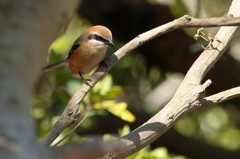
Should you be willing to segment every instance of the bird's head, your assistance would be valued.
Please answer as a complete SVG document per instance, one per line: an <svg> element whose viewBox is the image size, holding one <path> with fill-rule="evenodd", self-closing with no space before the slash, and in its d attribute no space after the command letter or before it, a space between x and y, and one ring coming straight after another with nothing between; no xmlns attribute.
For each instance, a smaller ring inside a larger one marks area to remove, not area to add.
<svg viewBox="0 0 240 159"><path fill-rule="evenodd" d="M92 46L100 49L103 48L107 48L107 46L115 47L114 46L114 45L112 41L112 35L111 31L107 28L103 26L99 25L95 25L97 26L94 26L90 28L83 34L85 34L84 36L88 39L86 39L88 43Z"/></svg>

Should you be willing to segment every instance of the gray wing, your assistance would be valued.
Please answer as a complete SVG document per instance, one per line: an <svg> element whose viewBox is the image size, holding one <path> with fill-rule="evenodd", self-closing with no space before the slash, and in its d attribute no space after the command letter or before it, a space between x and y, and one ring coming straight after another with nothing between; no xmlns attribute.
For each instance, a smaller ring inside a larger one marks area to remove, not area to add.
<svg viewBox="0 0 240 159"><path fill-rule="evenodd" d="M73 44L71 49L70 50L68 54L68 56L66 60L68 60L78 47L81 45L82 37L81 36L77 38Z"/></svg>

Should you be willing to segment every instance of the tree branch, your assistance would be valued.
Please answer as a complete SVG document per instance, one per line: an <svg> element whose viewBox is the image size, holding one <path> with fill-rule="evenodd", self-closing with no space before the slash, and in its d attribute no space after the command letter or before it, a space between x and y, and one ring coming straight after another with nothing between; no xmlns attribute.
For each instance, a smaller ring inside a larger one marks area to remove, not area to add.
<svg viewBox="0 0 240 159"><path fill-rule="evenodd" d="M205 50L192 66L172 100L165 106L165 108L140 127L122 138L121 139L126 146L122 152L115 157L117 158L121 158L137 151L154 140L166 131L178 120L180 116L186 113L190 109L192 105L198 98L200 94L204 91L203 87L200 83L205 75L220 57L226 49L236 31L236 27L222 27L216 36L221 42L216 41L212 42L215 49ZM236 4L240 2L235 0L230 10L229 14L233 14L227 16L216 18L209 18L199 19L188 16L184 16L178 19L141 34L116 51L113 55L106 59L105 62L110 70L123 56L150 40L174 30L182 28L197 27L206 27L227 26L240 25L240 18L235 16L239 16L240 7ZM108 70L104 66L100 66L97 70L91 77L92 82L90 83L91 87L84 85L76 92L70 100L66 108L61 116L48 135L41 141L45 144L50 145L59 134L67 127L74 123L79 114L79 110L78 105L94 85L105 75Z"/></svg>
<svg viewBox="0 0 240 159"><path fill-rule="evenodd" d="M95 140L91 142L72 143L68 143L62 146L56 147L55 147L51 149L54 156L54 158L63 159L92 159L103 158L107 153L112 152L120 152L120 151L122 147L121 142L118 140L102 142L100 138L98 141Z"/></svg>
<svg viewBox="0 0 240 159"><path fill-rule="evenodd" d="M204 90L198 88L201 87L200 83L206 74L209 70L216 62L221 56L227 48L237 30L237 27L221 27L216 36L222 43L215 41L212 46L217 49L205 50L194 63L186 75L182 83L174 96L168 104L159 112L155 115L149 120L141 126L130 133L122 137L121 140L125 145L124 149L113 157L108 158L123 158L127 156L136 152L145 146L149 144L155 140L165 132L183 115L189 112L194 109L193 103L198 99L200 94ZM229 14L233 14L235 16L240 16L240 0L234 0L229 10ZM111 153L110 156L114 156Z"/></svg>
<svg viewBox="0 0 240 159"><path fill-rule="evenodd" d="M197 100L193 103L193 107L194 109L199 107L200 108L215 104L219 103L235 98L240 97L240 87L237 87L224 91L218 93L207 97L201 98Z"/></svg>

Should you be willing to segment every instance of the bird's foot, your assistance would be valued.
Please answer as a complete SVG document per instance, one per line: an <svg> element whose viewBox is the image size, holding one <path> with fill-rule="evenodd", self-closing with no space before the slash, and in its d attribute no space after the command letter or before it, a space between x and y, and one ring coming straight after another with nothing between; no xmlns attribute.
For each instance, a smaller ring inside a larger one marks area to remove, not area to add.
<svg viewBox="0 0 240 159"><path fill-rule="evenodd" d="M93 81L90 79L85 79L82 75L80 71L79 74L83 82L84 83L90 87L92 86L90 84L88 83Z"/></svg>
<svg viewBox="0 0 240 159"><path fill-rule="evenodd" d="M109 68L106 62L104 61L100 62L100 65L103 65L105 68L105 72L107 72Z"/></svg>

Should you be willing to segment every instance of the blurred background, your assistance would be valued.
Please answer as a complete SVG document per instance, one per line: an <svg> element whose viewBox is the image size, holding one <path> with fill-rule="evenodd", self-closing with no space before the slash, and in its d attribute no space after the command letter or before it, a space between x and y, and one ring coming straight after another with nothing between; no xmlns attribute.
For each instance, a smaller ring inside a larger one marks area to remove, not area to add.
<svg viewBox="0 0 240 159"><path fill-rule="evenodd" d="M88 117L78 129L68 138L63 142L88 140L93 137L111 138L116 135L123 135L136 128L146 121L160 110L171 98L181 82L189 68L204 49L193 38L199 28L172 31L145 44L132 52L118 62L110 71L106 77L95 86L79 106L84 111L86 107L92 107ZM53 63L65 59L72 44L77 37L91 25L105 25L112 31L116 48L108 48L108 56L139 34L187 14L196 17L216 17L226 15L232 0L118 0L83 0L63 34L59 36L49 49L49 55L46 59L46 63ZM178 121L176 125L149 146L129 157L127 159L161 158L165 159L174 158L211 159L240 158L240 99L235 99L230 101L191 113ZM40 139L46 135L63 111L73 93L83 84L77 74L73 76L66 66L47 73L40 73L36 86L32 102L34 106L32 112L36 125L36 130ZM227 51L207 75L206 79L211 79L213 82L205 94L206 96L240 85L240 67L239 36L238 34ZM206 34L210 33L213 37L219 28L207 28L202 31ZM61 136L73 128L69 127ZM85 76L89 77L91 73Z"/></svg>

